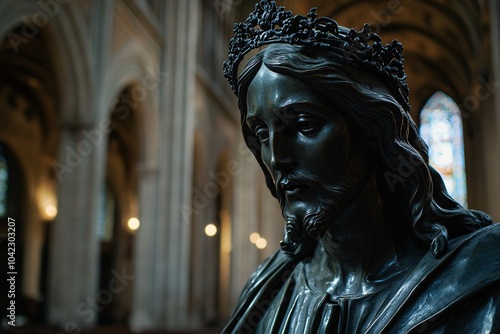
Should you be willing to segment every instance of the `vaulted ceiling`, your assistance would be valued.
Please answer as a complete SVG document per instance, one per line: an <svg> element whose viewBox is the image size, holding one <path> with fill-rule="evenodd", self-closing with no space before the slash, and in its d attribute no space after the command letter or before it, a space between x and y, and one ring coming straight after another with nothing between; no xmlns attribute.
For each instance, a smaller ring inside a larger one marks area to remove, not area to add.
<svg viewBox="0 0 500 334"><path fill-rule="evenodd" d="M306 14L311 7L318 7L317 13L321 16L327 16L336 20L339 24L350 28L361 29L364 23L370 23L372 30L378 33L386 44L395 39L404 44L405 69L407 73L413 117L418 120L418 113L428 98L438 89L449 95L460 105L479 83L477 76L491 73L489 55L489 15L487 1L483 0L354 0L310 0L306 1L284 0L276 2L297 14ZM240 8L241 15L247 15L253 8L252 1L245 1L245 5Z"/></svg>
<svg viewBox="0 0 500 334"><path fill-rule="evenodd" d="M45 152L55 156L56 152L57 134L56 110L55 105L56 96L53 66L50 57L50 52L44 32L28 34L29 30L19 27L9 33L0 44L0 90L5 93L7 103L1 107L10 111L2 110L4 119L3 125L12 133L21 132L26 136L30 136L42 147Z"/></svg>

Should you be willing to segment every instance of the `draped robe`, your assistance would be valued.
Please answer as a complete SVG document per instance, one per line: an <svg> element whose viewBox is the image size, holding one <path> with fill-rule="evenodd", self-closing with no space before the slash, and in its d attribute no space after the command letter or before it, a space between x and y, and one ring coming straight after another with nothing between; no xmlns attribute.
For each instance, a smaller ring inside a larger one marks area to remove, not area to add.
<svg viewBox="0 0 500 334"><path fill-rule="evenodd" d="M311 282L315 277L305 269L307 262L294 260L279 250L262 263L252 275L244 289L234 312L222 333L291 333L295 334L314 333L437 333L482 333L500 333L500 224L493 224L470 234L450 240L447 252L441 258L436 258L428 251L414 268L397 280L398 284L388 284L375 292L357 296L331 296L325 291L315 288Z"/></svg>

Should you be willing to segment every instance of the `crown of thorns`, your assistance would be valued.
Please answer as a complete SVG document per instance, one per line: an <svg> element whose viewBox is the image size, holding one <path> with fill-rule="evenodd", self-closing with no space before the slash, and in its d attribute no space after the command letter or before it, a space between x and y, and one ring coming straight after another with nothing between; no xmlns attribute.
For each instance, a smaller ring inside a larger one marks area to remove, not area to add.
<svg viewBox="0 0 500 334"><path fill-rule="evenodd" d="M307 46L329 50L343 57L347 63L378 73L386 80L398 100L407 112L410 108L408 96L409 91L403 65L402 44L394 39L390 44L383 45L380 36L372 32L369 24L365 24L362 30L358 31L351 29L340 29L336 21L327 17L318 17L315 6L306 16L294 14L282 6L277 6L275 1L263 0L255 5L255 9L245 21L234 25L234 36L230 41L228 53L228 60L223 64L224 75L229 82L234 93L238 96L237 87L237 78L238 66L246 54L252 50L268 44L279 43Z"/></svg>

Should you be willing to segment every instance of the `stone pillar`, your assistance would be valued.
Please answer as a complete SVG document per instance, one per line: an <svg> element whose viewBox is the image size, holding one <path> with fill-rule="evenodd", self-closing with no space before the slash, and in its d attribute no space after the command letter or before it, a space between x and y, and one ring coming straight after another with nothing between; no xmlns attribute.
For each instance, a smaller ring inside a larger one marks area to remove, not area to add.
<svg viewBox="0 0 500 334"><path fill-rule="evenodd" d="M84 73L81 77L65 75L70 81L60 83L61 99L60 105L70 109L60 110L60 135L58 160L53 165L58 182L58 215L53 223L50 243L49 266L48 319L49 323L63 326L67 332L94 325L98 318L99 312L109 299L109 291L98 291L99 264L99 241L97 237L97 227L99 203L105 178L107 143L107 134L109 133L108 106L103 103L107 99L103 95L108 58L109 40L112 33L114 1L109 1L92 1L90 5L90 32L74 30L80 36L70 36L74 39L88 37L83 43L93 52L69 56L65 60L73 74ZM119 273L121 268L116 268Z"/></svg>
<svg viewBox="0 0 500 334"><path fill-rule="evenodd" d="M23 274L22 283L24 296L32 300L40 301L40 284L42 253L43 242L44 234L45 222L41 220L39 213L38 215L39 208L33 200L35 196L31 196L31 200L26 207L26 212L24 230L25 234Z"/></svg>
<svg viewBox="0 0 500 334"><path fill-rule="evenodd" d="M260 218L258 210L259 206L259 201L258 192L259 186L257 180L259 180L258 173L262 173L259 166L252 154L246 147L243 142L238 146L239 162L242 171L235 176L234 185L235 192L234 209L234 217L232 225L232 248L231 271L231 296L232 306L234 307L243 287L252 273L260 262L259 250L250 242L249 237L252 232L260 232Z"/></svg>
<svg viewBox="0 0 500 334"><path fill-rule="evenodd" d="M56 219L53 223L50 244L49 313L49 322L63 326L75 326L72 322L81 327L86 327L95 323L98 315L96 311L92 311L92 300L97 297L98 257L99 247L96 230L100 189L104 178L105 144L97 145L92 145L83 134L85 129L64 128L61 130L60 151L56 174L59 180L58 191L58 214Z"/></svg>
<svg viewBox="0 0 500 334"><path fill-rule="evenodd" d="M182 207L191 205L194 126L194 102L193 98L195 83L199 0L175 0L161 2L160 19L162 25L160 34L164 39L159 71L168 73L167 78L160 83L159 124L158 175L155 186L154 208L148 207L155 212L147 223L144 219L138 235L136 251L136 288L134 305L130 324L132 329L138 331L150 328L162 328L183 329L191 327L189 303L190 293L190 257L191 223L183 218ZM141 215L145 208L140 207ZM146 223L152 224L145 228Z"/></svg>
<svg viewBox="0 0 500 334"><path fill-rule="evenodd" d="M169 328L186 328L190 327L189 314L190 233L192 225L183 219L181 208L183 203L191 204L194 137L194 103L193 99L195 87L199 0L177 0L164 2L162 22L164 22L162 34L165 39L164 55L162 56L163 66L169 76L162 88L161 114L160 119L163 137L160 141L167 149L160 152L161 180L162 187L158 190L165 202L159 204L158 217L162 218L159 228L157 247L159 269L156 273L156 305L159 315L160 324Z"/></svg>
<svg viewBox="0 0 500 334"><path fill-rule="evenodd" d="M262 172L262 176L259 180L261 186L259 190L259 196L261 203L261 229L263 237L265 237L267 241L267 247L260 252L260 259L262 261L280 248L280 242L284 236L284 231L285 223L278 200L272 196L265 182L265 179Z"/></svg>
<svg viewBox="0 0 500 334"><path fill-rule="evenodd" d="M25 297L31 300L41 302L46 296L41 294L42 258L42 253L45 241L46 231L52 224L52 217L48 217L45 211L47 205L52 204L56 205L56 186L55 182L50 175L52 171L51 163L53 158L45 155L41 154L39 159L44 162L40 165L36 165L40 169L29 168L26 176L27 192L25 208L25 225L23 226L24 240L24 244L22 290ZM33 152L25 152L28 156L32 156Z"/></svg>
<svg viewBox="0 0 500 334"><path fill-rule="evenodd" d="M493 191L490 195L490 202L489 209L494 211L490 213L495 221L500 221L500 208L498 205L498 199L500 196L500 176L498 173L500 166L500 147L499 143L500 137L500 21L500 3L495 0L489 0L490 14L490 20L491 26L490 30L491 38L491 45L492 53L491 57L492 61L492 69L493 87L488 87L493 90L493 95L492 108L494 112L492 114L495 119L490 121L495 123L493 142L493 154L496 158L497 164L491 169L492 187Z"/></svg>
<svg viewBox="0 0 500 334"><path fill-rule="evenodd" d="M154 278L155 264L157 257L155 251L155 239L157 224L164 221L157 218L155 210L157 206L156 198L158 174L156 169L151 168L140 168L138 174L139 184L138 194L140 227L136 232L134 254L135 279L132 312L130 323L132 329L137 330L150 329L159 326L155 320L155 312L153 306L153 300L154 292L152 289L152 283Z"/></svg>
<svg viewBox="0 0 500 334"><path fill-rule="evenodd" d="M491 37L492 61L493 77L496 84L494 85L495 91L495 106L496 114L497 128L500 128L500 84L498 84L500 81L500 18L500 3L495 0L490 0L490 18L491 26L490 31Z"/></svg>
<svg viewBox="0 0 500 334"><path fill-rule="evenodd" d="M490 41L481 45L491 45L491 49L485 51L492 53L483 57L486 64L491 58L491 66L483 65L481 73L477 78L476 85L470 95L480 102L478 110L474 110L468 120L471 125L469 132L473 136L472 146L469 150L470 155L467 161L467 167L473 167L467 169L467 179L473 190L473 194L470 198L469 204L470 208L482 210L491 215L495 222L500 221L500 206L498 206L498 198L500 194L500 177L498 173L500 169L500 79L500 25L498 21L500 17L500 6L497 0L489 1L490 26L489 35Z"/></svg>

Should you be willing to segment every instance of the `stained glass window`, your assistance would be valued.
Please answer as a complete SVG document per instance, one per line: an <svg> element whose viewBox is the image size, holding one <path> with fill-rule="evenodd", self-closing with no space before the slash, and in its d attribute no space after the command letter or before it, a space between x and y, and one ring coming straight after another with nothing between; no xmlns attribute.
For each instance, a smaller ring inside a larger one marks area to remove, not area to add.
<svg viewBox="0 0 500 334"><path fill-rule="evenodd" d="M0 217L5 217L7 214L7 201L8 181L9 175L8 171L7 160L3 152L1 145L0 146Z"/></svg>
<svg viewBox="0 0 500 334"><path fill-rule="evenodd" d="M99 241L111 241L113 234L114 216L115 204L114 197L108 186L102 188L102 193L100 197L99 213L97 231Z"/></svg>
<svg viewBox="0 0 500 334"><path fill-rule="evenodd" d="M429 157L430 163L442 176L448 192L456 201L464 206L467 206L467 196L465 166L464 155L463 132L461 114L458 106L450 97L442 92L436 92L427 102L423 108L420 115L420 134L429 147Z"/></svg>

